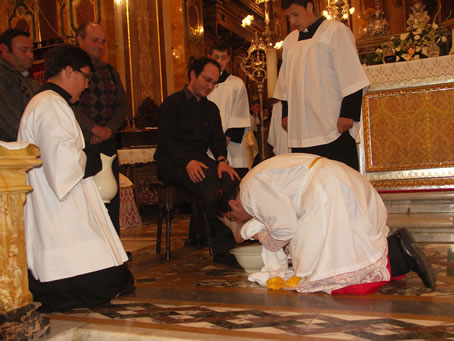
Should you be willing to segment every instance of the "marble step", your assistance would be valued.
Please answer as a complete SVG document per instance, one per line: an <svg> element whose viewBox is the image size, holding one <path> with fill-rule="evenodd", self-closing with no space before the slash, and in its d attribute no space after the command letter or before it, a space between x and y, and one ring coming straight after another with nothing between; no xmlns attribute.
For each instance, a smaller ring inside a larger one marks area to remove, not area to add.
<svg viewBox="0 0 454 341"><path fill-rule="evenodd" d="M408 193L391 193L381 194L381 195L389 214L406 214L439 213L454 213L454 192L443 191L441 192L430 192Z"/></svg>
<svg viewBox="0 0 454 341"><path fill-rule="evenodd" d="M397 213L389 213L387 223L391 230L402 228L407 228L412 234L417 242L451 243L454 242L454 213L413 213L409 214Z"/></svg>

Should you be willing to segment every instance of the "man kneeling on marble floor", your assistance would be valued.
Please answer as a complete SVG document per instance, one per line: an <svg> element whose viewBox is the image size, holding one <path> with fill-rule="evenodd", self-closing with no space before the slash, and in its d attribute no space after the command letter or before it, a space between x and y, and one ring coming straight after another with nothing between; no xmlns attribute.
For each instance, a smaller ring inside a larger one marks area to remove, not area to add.
<svg viewBox="0 0 454 341"><path fill-rule="evenodd" d="M394 279L400 279L411 270L417 273L426 287L435 288L435 275L423 252L415 246L413 238L405 228L391 233L386 223L387 213L383 201L366 177L342 163L311 154L283 154L264 161L251 170L240 183L222 185L217 192L217 208L219 214L241 224L229 225L237 243L250 239L258 240L262 245L262 257L264 265L260 272L249 275L250 280L273 289L284 287L302 292L325 292L329 294L370 294Z"/></svg>
<svg viewBox="0 0 454 341"><path fill-rule="evenodd" d="M86 307L88 308L108 303L115 296L129 293L134 290L134 279L126 264L128 258L117 234L92 177L102 169L100 153L85 146L82 132L75 118L71 105L78 101L81 94L88 86L93 66L89 55L79 47L65 44L54 48L46 54L44 65L47 82L31 100L25 110L20 124L18 140L32 143L40 148L42 166L27 172L27 182L33 187L33 191L28 194L24 212L29 287L35 301L41 302L40 312L64 311L74 308Z"/></svg>

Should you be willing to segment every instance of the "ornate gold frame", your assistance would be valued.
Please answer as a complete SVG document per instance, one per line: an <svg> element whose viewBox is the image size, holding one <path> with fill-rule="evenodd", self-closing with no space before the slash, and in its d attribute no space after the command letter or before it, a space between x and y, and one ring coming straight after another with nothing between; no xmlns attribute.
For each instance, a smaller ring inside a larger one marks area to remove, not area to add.
<svg viewBox="0 0 454 341"><path fill-rule="evenodd" d="M375 187L382 189L398 190L409 189L425 189L454 188L454 83L416 87L393 90L386 90L370 92L364 97L363 106L363 120L365 172L369 179Z"/></svg>

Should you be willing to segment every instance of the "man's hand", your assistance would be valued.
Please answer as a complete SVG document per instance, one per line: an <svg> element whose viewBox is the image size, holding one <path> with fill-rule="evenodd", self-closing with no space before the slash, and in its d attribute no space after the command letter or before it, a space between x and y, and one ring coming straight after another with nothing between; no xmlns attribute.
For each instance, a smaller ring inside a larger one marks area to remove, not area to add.
<svg viewBox="0 0 454 341"><path fill-rule="evenodd" d="M222 173L227 173L233 181L236 177L237 180L241 180L239 176L235 170L225 162L218 162L218 170L217 168L218 178L221 179L222 177Z"/></svg>
<svg viewBox="0 0 454 341"><path fill-rule="evenodd" d="M281 124L282 128L286 131L288 131L288 117L283 117L285 118L282 118Z"/></svg>
<svg viewBox="0 0 454 341"><path fill-rule="evenodd" d="M231 137L227 136L226 137L226 145L228 146L231 139Z"/></svg>
<svg viewBox="0 0 454 341"><path fill-rule="evenodd" d="M100 138L93 135L91 135L90 138L90 144L99 144L103 142L104 141Z"/></svg>
<svg viewBox="0 0 454 341"><path fill-rule="evenodd" d="M204 169L208 168L205 164L199 161L195 160L191 160L186 166L186 171L191 181L195 183L198 183L204 180L205 176Z"/></svg>
<svg viewBox="0 0 454 341"><path fill-rule="evenodd" d="M342 134L348 130L353 127L353 119L349 118L341 117L339 117L337 125L338 132Z"/></svg>
<svg viewBox="0 0 454 341"><path fill-rule="evenodd" d="M91 130L92 135L102 141L104 141L108 139L112 136L112 131L109 129L105 127L99 125L95 125Z"/></svg>

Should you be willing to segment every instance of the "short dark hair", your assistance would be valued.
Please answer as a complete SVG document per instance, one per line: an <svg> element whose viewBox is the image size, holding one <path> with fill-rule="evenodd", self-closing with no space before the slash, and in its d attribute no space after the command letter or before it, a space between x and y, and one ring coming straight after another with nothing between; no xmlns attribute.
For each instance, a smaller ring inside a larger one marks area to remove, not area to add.
<svg viewBox="0 0 454 341"><path fill-rule="evenodd" d="M91 59L89 55L83 50L79 47L71 44L62 44L51 49L46 53L44 63L45 75L45 79L48 79L59 74L60 72L68 66L71 66L74 71L77 71L84 67L88 66L93 71L93 64Z"/></svg>
<svg viewBox="0 0 454 341"><path fill-rule="evenodd" d="M16 29L12 28L10 28L6 30L0 35L0 44L5 44L11 52L11 46L12 40L16 37L21 36L30 37L30 34L21 30Z"/></svg>
<svg viewBox="0 0 454 341"><path fill-rule="evenodd" d="M190 82L190 74L193 69L197 78L199 75L203 70L206 65L211 63L219 69L219 72L221 72L221 68L219 63L216 61L210 58L206 57L200 57L202 58L195 59L191 62L189 66L187 76L188 74L188 79Z"/></svg>
<svg viewBox="0 0 454 341"><path fill-rule="evenodd" d="M231 211L231 208L229 204L229 200L235 200L240 190L238 181L235 181L221 184L216 193L216 208L218 216L221 216L226 213Z"/></svg>
<svg viewBox="0 0 454 341"><path fill-rule="evenodd" d="M216 40L213 44L211 48L209 49L208 53L211 55L214 51L215 50L222 52L226 51L229 56L230 54L229 49L230 47L228 43L224 40Z"/></svg>
<svg viewBox="0 0 454 341"><path fill-rule="evenodd" d="M307 5L309 2L313 4L313 0L282 0L281 7L283 9L287 9L293 4L299 5L304 7L305 9L307 6Z"/></svg>
<svg viewBox="0 0 454 341"><path fill-rule="evenodd" d="M79 36L83 39L87 38L86 37L86 30L88 25L93 24L93 22L87 22L82 24L77 28L75 32L76 40L76 44L78 44L77 39L78 35Z"/></svg>

